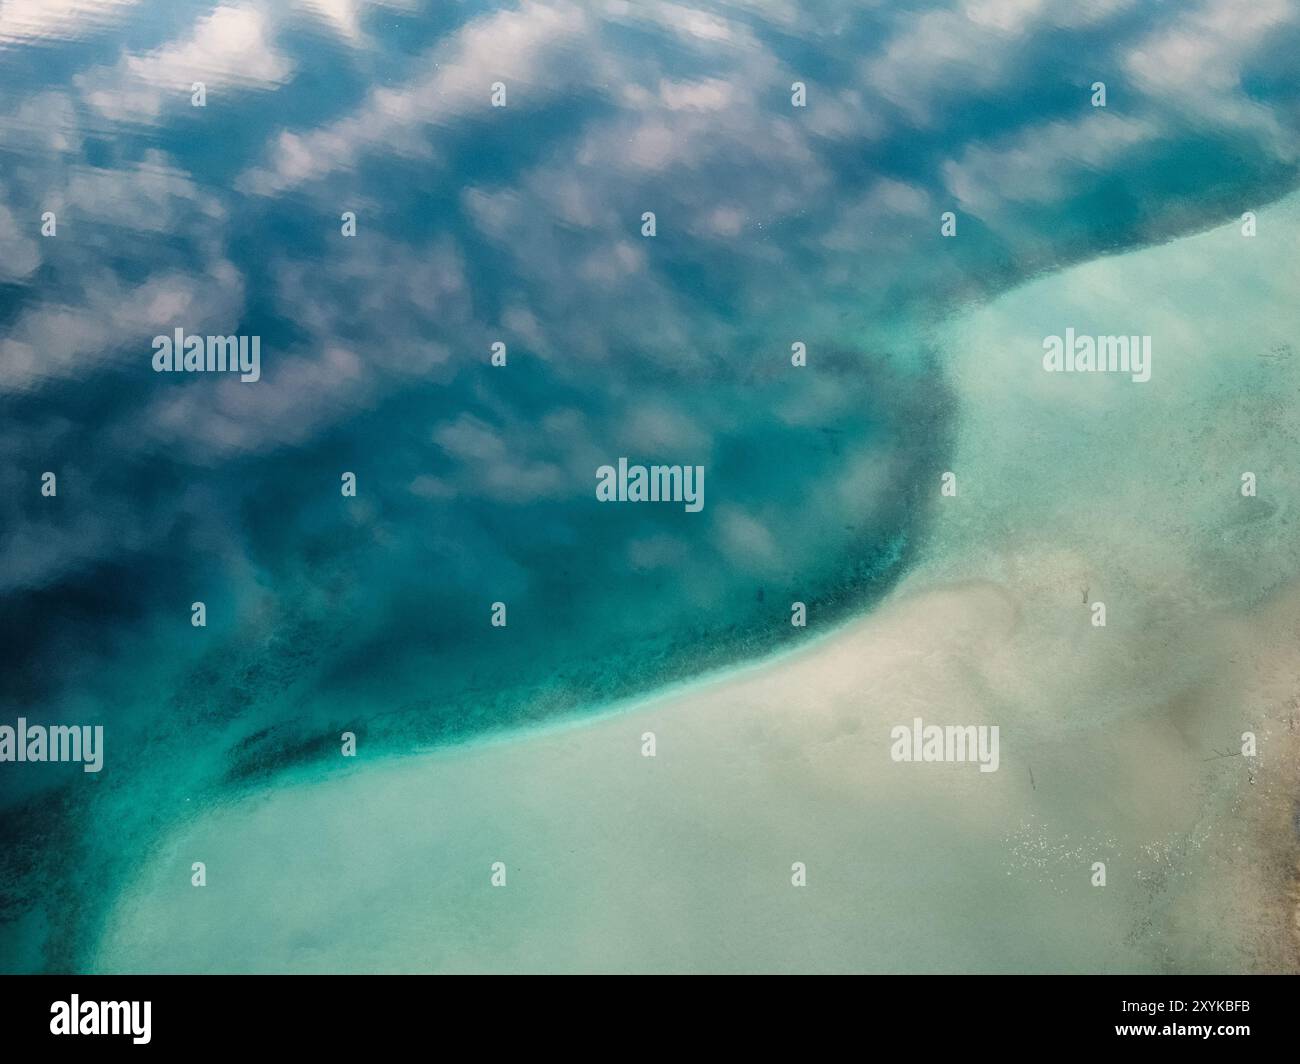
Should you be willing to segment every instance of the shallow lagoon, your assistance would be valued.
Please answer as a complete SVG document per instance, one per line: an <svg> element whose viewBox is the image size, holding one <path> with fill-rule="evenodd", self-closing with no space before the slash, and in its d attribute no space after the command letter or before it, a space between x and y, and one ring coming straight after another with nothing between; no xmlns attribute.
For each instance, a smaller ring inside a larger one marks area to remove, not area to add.
<svg viewBox="0 0 1300 1064"><path fill-rule="evenodd" d="M1298 197L1261 213L1259 237L1244 239L1235 224L1157 248L1096 261L1028 285L946 325L942 344L963 410L954 459L959 494L933 500L933 533L910 575L880 608L801 649L598 717L412 758L361 764L347 777L282 785L213 809L171 832L115 906L94 963L97 970L632 971L1273 971L1296 966L1289 898L1296 858L1290 823L1299 740L1293 728L1300 677L1296 515L1300 478L1285 456L1299 420L1300 363L1272 356L1300 319L1281 297L1300 283L1292 242L1300 227ZM1040 362L1044 329L1094 316L1150 331L1156 358L1152 382L1044 375ZM889 729L914 715L1000 725L1000 768L891 762ZM1222 757L1248 729L1258 735L1258 758ZM1107 626L1095 629L1083 598L1108 604ZM190 861L206 861L210 885L190 888ZM1239 472L1256 471L1261 494L1241 497ZM805 863L809 886L792 888L790 866ZM508 866L505 886L489 885L494 861ZM645 731L656 733L656 757L640 756ZM1260 323L1248 340L1227 318ZM1093 886L1095 861L1107 864L1106 886Z"/></svg>

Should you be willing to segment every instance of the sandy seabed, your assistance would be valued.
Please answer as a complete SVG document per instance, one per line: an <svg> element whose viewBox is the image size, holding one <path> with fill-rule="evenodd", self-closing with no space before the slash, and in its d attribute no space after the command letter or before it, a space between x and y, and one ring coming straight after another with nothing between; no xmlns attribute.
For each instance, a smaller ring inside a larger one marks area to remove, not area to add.
<svg viewBox="0 0 1300 1064"><path fill-rule="evenodd" d="M1237 224L1043 277L935 328L960 410L954 498L934 493L932 528L912 570L881 607L797 650L600 714L498 739L366 764L339 778L288 781L180 819L115 903L89 966L100 971L1281 971L1298 969L1296 797L1300 791L1300 300L1300 197L1260 212L1256 238L1242 237ZM1144 334L1153 337L1153 379L1043 373L1042 339L1070 328L1081 334ZM1000 768L891 761L889 729L917 717L928 723L1000 726ZM207 886L189 885L193 861L206 863ZM1241 474L1256 473L1258 496L1241 495ZM1257 756L1241 756L1244 732L1257 736ZM506 885L490 885L492 863L505 863ZM807 866L807 886L791 885L794 863ZM1094 602L1106 604L1106 627L1092 625ZM656 757L642 756L644 733L655 733ZM1093 886L1095 862L1106 864L1106 886Z"/></svg>

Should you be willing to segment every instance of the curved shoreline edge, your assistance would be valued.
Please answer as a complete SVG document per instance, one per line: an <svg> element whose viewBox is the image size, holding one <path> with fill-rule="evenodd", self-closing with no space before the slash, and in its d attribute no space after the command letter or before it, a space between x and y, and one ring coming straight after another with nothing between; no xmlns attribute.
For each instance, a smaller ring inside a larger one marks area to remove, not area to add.
<svg viewBox="0 0 1300 1064"><path fill-rule="evenodd" d="M1284 458L1298 418L1300 358L1278 354L1300 333L1300 310L1284 300L1300 286L1291 250L1300 227L1300 196L1260 213L1260 236L1247 242L1230 226L1039 279L950 326L951 366L963 416L955 463L960 483L921 562L881 607L812 643L583 718L372 767L335 782L277 787L256 798L212 810L171 838L120 901L97 955L97 968L173 970L187 958L209 970L688 970L942 970L1295 971L1297 922L1296 841L1284 818L1294 806L1294 742L1279 733L1279 711L1300 689L1300 544L1289 530L1300 507L1300 484ZM1003 725L1004 768L992 776L912 772L888 759L888 726L917 712L934 719ZM1157 338L1152 383L1048 376L1036 365L1040 339L1067 326L1103 333L1137 329ZM198 850L226 859L221 905L191 888L174 865ZM482 889L480 871L502 850L521 889L503 896ZM1253 784L1244 758L1208 759L1255 730L1262 746ZM802 851L821 890L802 895L788 884L788 865ZM312 932L322 915L365 930L362 937ZM651 724L664 749L648 767L636 739ZM1259 472L1262 496L1246 500L1235 490L1241 469ZM1112 882L1099 893L1081 871L1105 859ZM1094 630L1084 605L1103 599L1109 624ZM262 838L277 859L260 864L247 838ZM957 918L978 903L985 923Z"/></svg>

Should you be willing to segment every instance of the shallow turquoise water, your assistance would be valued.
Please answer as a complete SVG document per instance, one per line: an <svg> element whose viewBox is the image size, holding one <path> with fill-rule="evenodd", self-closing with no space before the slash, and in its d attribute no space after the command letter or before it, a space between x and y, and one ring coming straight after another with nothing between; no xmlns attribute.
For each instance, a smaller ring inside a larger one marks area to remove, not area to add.
<svg viewBox="0 0 1300 1064"><path fill-rule="evenodd" d="M339 4L332 19L309 4L100 4L64 21L35 6L0 25L0 450L0 628L6 649L0 718L104 723L108 767L94 779L52 766L3 766L2 965L20 970L75 967L118 883L164 826L233 790L267 785L288 769L331 772L339 732L352 729L369 751L396 754L590 707L790 644L789 603L808 602L813 632L866 607L903 575L928 531L919 500L946 466L959 405L926 336L936 319L1043 271L1205 227L1272 199L1296 183L1295 7L1265 7L1227 40L1212 16L1127 4L979 7L804 5L798 11L571 4ZM152 374L149 339L174 328L261 336L264 378L254 385ZM597 505L594 469L621 456L707 466L706 509ZM1199 70L1182 70L1158 45L1188 31L1209 41ZM1087 86L1105 74L1111 103L1090 108ZM958 238L939 237L940 212L959 212ZM39 495L42 471L59 472L57 499ZM489 625L492 602L508 603L508 628ZM789 106L793 81L807 82L809 106ZM207 603L208 627L190 627L192 601ZM807 343L809 367L790 366L792 342ZM357 498L339 495L342 472L357 473ZM507 367L488 365L494 341L508 345ZM57 236L40 236L42 211L56 212ZM340 234L341 212L356 211L357 236ZM657 236L640 235L645 210L656 212ZM192 82L205 83L206 107L191 106ZM490 106L495 81L507 86L507 106Z"/></svg>

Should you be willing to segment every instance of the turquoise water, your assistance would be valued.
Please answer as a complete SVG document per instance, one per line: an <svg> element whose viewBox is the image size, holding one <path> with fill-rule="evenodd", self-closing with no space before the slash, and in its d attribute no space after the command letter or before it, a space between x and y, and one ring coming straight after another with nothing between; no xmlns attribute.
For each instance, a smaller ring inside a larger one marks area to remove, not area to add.
<svg viewBox="0 0 1300 1064"><path fill-rule="evenodd" d="M1265 5L1227 34L1215 3L1188 10L1137 4L797 6L295 4L102 3L63 19L34 5L0 15L0 476L0 623L5 649L0 718L104 723L107 767L93 778L70 766L3 765L0 964L15 970L76 969L96 936L117 889L166 827L232 795L339 770L338 734L353 730L368 755L396 755L587 710L793 643L790 602L807 602L812 634L867 608L903 578L931 530L923 501L950 461L962 402L931 339L935 323L1043 272L1200 230L1264 205L1297 184L1300 28L1294 4ZM152 373L150 339L174 329L262 337L262 379L255 384ZM595 468L620 457L707 466L706 509L597 504ZM1194 70L1168 41L1203 41ZM1090 107L1089 85L1106 80L1108 107ZM958 236L939 236L944 210L958 212ZM39 494L44 470L58 472L57 498ZM508 603L508 627L488 623L494 601ZM808 107L791 107L792 82L807 83ZM207 628L189 625L193 601L207 604ZM793 342L807 343L809 366L790 366ZM357 497L340 496L342 472L357 474ZM507 344L507 366L489 365L493 342ZM40 236L43 211L56 213L57 235ZM356 212L356 236L341 235L342 212ZM657 235L642 236L642 212L656 212ZM506 85L506 107L491 107L492 83Z"/></svg>

